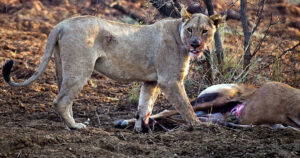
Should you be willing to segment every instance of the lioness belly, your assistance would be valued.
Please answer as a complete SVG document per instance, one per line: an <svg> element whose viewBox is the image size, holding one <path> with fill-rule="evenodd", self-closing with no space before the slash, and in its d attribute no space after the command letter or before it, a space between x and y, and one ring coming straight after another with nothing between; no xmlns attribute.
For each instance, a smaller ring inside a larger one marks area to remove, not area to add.
<svg viewBox="0 0 300 158"><path fill-rule="evenodd" d="M145 62L145 65L141 65L138 61L133 62L123 61L125 62L113 60L109 60L104 57L98 59L95 65L95 70L99 72L112 79L120 81L156 81L157 79L157 74L154 68L155 67L150 67Z"/></svg>

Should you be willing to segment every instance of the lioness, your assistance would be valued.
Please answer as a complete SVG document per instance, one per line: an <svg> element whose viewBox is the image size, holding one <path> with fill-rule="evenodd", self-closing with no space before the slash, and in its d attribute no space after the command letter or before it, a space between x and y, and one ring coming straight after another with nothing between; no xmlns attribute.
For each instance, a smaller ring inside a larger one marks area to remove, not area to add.
<svg viewBox="0 0 300 158"><path fill-rule="evenodd" d="M135 130L140 131L142 122L147 124L149 116L151 115L154 103L161 89L169 101L181 115L186 122L192 126L200 122L197 118L187 96L184 88L183 81L188 71L190 56L199 56L202 52L211 42L217 27L223 19L220 15L214 15L209 17L203 14L191 14L182 10L182 19L168 19L157 22L151 25L132 25L110 21L90 16L84 16L71 18L63 21L56 25L49 35L44 55L42 59L41 63L35 73L26 81L19 83L11 82L10 73L14 61L10 60L3 66L3 75L6 82L12 86L25 86L33 82L40 76L47 66L52 54L54 54L59 92L54 101L56 109L64 120L68 127L75 129L81 129L87 126L81 123L76 123L73 117L72 107L73 101L85 84L94 70L98 71L112 79L120 81L138 81L143 82L141 89L137 114L137 120L135 124Z"/></svg>

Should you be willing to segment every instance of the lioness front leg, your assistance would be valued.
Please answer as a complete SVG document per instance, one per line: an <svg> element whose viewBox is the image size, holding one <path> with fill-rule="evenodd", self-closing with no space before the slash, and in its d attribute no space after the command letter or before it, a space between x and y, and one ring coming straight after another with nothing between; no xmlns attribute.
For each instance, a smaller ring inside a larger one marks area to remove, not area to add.
<svg viewBox="0 0 300 158"><path fill-rule="evenodd" d="M164 94L165 94L167 99L174 107L180 114L184 121L186 121L189 125L194 126L200 123L199 119L197 118L195 113L190 103L185 90L184 87L183 82L181 81L164 80L163 82L158 82L159 86Z"/></svg>
<svg viewBox="0 0 300 158"><path fill-rule="evenodd" d="M146 124L150 123L149 122L149 117L151 116L153 108L153 106L158 95L160 91L157 85L157 82L144 82L141 88L139 100L139 103L137 113L137 121L136 121L134 129L139 132L143 131L142 130L142 122L144 122Z"/></svg>

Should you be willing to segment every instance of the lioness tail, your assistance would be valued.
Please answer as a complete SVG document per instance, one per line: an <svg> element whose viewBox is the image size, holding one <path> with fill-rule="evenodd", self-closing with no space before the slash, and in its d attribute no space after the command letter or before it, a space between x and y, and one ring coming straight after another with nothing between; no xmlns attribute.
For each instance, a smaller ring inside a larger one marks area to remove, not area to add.
<svg viewBox="0 0 300 158"><path fill-rule="evenodd" d="M11 81L10 75L12 67L13 67L13 60L9 60L8 63L7 61L3 67L3 71L2 72L4 80L10 85L13 86L17 87L24 86L28 85L36 80L42 73L46 68L47 67L53 53L54 48L57 42L59 34L61 29L58 27L57 27L53 29L49 35L48 40L46 46L45 52L43 56L42 60L38 68L34 74L28 79L23 82L18 83Z"/></svg>

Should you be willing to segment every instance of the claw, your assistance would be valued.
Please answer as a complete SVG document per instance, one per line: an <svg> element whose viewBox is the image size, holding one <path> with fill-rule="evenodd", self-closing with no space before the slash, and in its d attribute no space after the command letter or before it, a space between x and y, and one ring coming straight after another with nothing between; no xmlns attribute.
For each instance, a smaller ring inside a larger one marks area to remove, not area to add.
<svg viewBox="0 0 300 158"><path fill-rule="evenodd" d="M157 125L165 131L167 132L171 131L169 129L165 127L161 124L156 121L156 120L149 118L148 124L147 125L143 119L142 122L142 132L145 133L152 133L150 132L154 131L156 125Z"/></svg>
<svg viewBox="0 0 300 158"><path fill-rule="evenodd" d="M83 124L88 125L89 125L90 121L89 117L84 123L83 121Z"/></svg>
<svg viewBox="0 0 300 158"><path fill-rule="evenodd" d="M154 129L154 127L157 122L153 119L149 118L148 124L147 122L146 124L144 120L142 120L142 133L151 133Z"/></svg>
<svg viewBox="0 0 300 158"><path fill-rule="evenodd" d="M86 125L82 123L76 123L71 127L69 128L72 129L78 130L86 128Z"/></svg>
<svg viewBox="0 0 300 158"><path fill-rule="evenodd" d="M154 131L156 125L157 125L162 129L167 132L169 131L171 131L159 123L155 120L151 118L149 118L147 124L145 120L142 120L141 131L139 130L137 131L144 133L152 133L150 132ZM133 122L133 120L124 120L120 119L122 120L117 120L113 123L115 128L124 128L128 127L129 124Z"/></svg>

